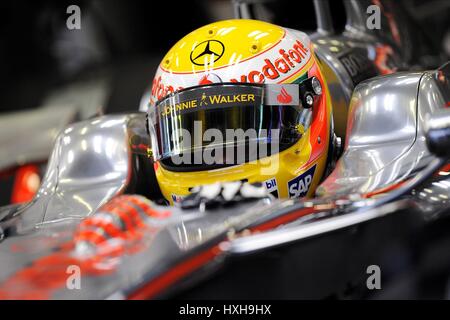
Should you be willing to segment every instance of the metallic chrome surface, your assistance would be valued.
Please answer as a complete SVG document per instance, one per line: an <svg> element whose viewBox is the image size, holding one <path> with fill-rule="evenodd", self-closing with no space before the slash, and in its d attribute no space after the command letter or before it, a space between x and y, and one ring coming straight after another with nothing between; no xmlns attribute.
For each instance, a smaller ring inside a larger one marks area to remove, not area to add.
<svg viewBox="0 0 450 320"><path fill-rule="evenodd" d="M317 29L319 33L324 34L333 34L334 32L333 23L332 21L330 7L328 2L327 1L319 0L314 0L314 5L317 23Z"/></svg>
<svg viewBox="0 0 450 320"><path fill-rule="evenodd" d="M346 205L351 203L354 211L349 213L333 216L329 215L326 219L321 219L314 221L314 219L284 226L284 227L263 233L251 235L235 239L230 241L228 251L235 254L244 254L281 245L290 243L321 235L334 231L350 227L395 213L403 209L410 209L414 207L410 205L413 201L404 199L397 202L398 197L392 197L391 201L381 204L386 197L393 196L395 192L399 191L403 188L409 193L411 193L410 199L414 200L414 203L419 206L423 221L439 218L444 213L448 213L450 206L450 172L446 171L438 171L438 177L430 179L438 167L436 163L446 163L440 159L434 159L434 162L416 176L423 175L419 180L429 179L424 185L420 182L414 184L418 187L412 190L408 186L409 182L386 196L375 199L363 199L347 203ZM343 200L334 200L331 202L336 205ZM321 203L316 200L315 201L316 208ZM380 202L379 206L375 205Z"/></svg>
<svg viewBox="0 0 450 320"><path fill-rule="evenodd" d="M450 110L446 109L442 109L427 117L426 126L425 130L426 134L427 144L430 151L434 154L441 157L446 156L450 156Z"/></svg>
<svg viewBox="0 0 450 320"><path fill-rule="evenodd" d="M425 114L419 115L424 124L422 130L428 139L427 144L431 151L440 156L446 155L446 153L450 152L450 125L449 118L450 110L446 109L450 95L450 89L449 85L450 81L450 73L446 73L442 71L437 71L432 73L427 73L422 79L418 98L419 100L419 105L421 109L430 110L429 114ZM446 108L441 110L434 110L437 108L435 107ZM443 86L447 83L447 87Z"/></svg>
<svg viewBox="0 0 450 320"><path fill-rule="evenodd" d="M350 106L346 140L344 152L331 175L324 181L318 189L318 195L329 195L359 193L367 193L399 182L418 171L431 161L433 157L426 146L425 127L427 115L434 113L445 106L445 92L437 85L436 78L439 71L422 73L398 73L387 76L374 78L358 85L354 92Z"/></svg>
<svg viewBox="0 0 450 320"><path fill-rule="evenodd" d="M428 113L433 113L439 109L447 107L448 100L447 100L450 96L450 92L444 90L450 90L450 86L444 87L445 86L440 86L439 82L438 77L442 77L447 80L442 80L448 84L450 81L450 74L440 74L439 70L434 72L429 72L425 73L421 81L419 90L418 99L420 110L429 111L424 113L419 114L419 123L426 123L425 115ZM423 126L421 129L425 129Z"/></svg>
<svg viewBox="0 0 450 320"><path fill-rule="evenodd" d="M368 7L367 3L362 3L362 1L352 0L343 1L345 7L347 19L346 28L347 31L352 33L356 35L364 36L365 33L367 33L366 21L367 17L361 13L366 11L367 7Z"/></svg>
<svg viewBox="0 0 450 320"><path fill-rule="evenodd" d="M234 15L236 18L247 19L253 19L253 18L250 11L249 4L247 1L233 0L233 3Z"/></svg>
<svg viewBox="0 0 450 320"><path fill-rule="evenodd" d="M288 243L305 239L352 226L371 220L382 217L406 207L405 201L398 203L391 203L379 208L366 211L363 214L357 211L352 213L325 219L298 226L281 228L261 234L257 234L241 238L231 241L229 251L238 254L250 253L259 250L273 247Z"/></svg>
<svg viewBox="0 0 450 320"><path fill-rule="evenodd" d="M425 125L425 132L427 133L431 130L440 130L445 129L450 127L450 109L441 109L432 114L428 114L427 117Z"/></svg>
<svg viewBox="0 0 450 320"><path fill-rule="evenodd" d="M122 192L127 184L131 174L130 152L128 130L137 133L130 125L139 125L145 128L145 114L132 114L116 116L106 116L77 123L66 128L58 137L49 162L43 182L35 198L28 205L0 208L0 227L8 230L8 236L3 239L0 248L0 259L3 263L0 269L0 279L4 279L15 271L25 267L38 257L42 257L50 254L62 244L72 240L73 233L82 218L93 213L103 204L116 195ZM22 248L19 254L12 247Z"/></svg>
<svg viewBox="0 0 450 320"><path fill-rule="evenodd" d="M107 116L77 123L68 127L59 135L42 184L35 198L22 212L19 233L24 231L53 222L70 219L80 219L96 211L100 206L119 193L125 188L131 175L131 152L129 143L128 126L134 119L141 118L140 125L145 128L145 114L129 114L131 115Z"/></svg>
<svg viewBox="0 0 450 320"><path fill-rule="evenodd" d="M367 193L400 181L404 179L427 164L432 158L426 146L424 134L422 130L425 119L425 114L432 112L441 106L421 103L421 93L419 93L419 85L422 73L398 73L393 75L378 77L362 83L355 89L350 106L346 140L344 152L331 175L322 183L318 190L319 195L362 193Z"/></svg>
<svg viewBox="0 0 450 320"><path fill-rule="evenodd" d="M424 215L427 220L430 220L438 218L447 211L450 206L450 172L446 171L438 171L438 178L432 180L427 183L422 187L414 191L414 195L418 202L418 204Z"/></svg>

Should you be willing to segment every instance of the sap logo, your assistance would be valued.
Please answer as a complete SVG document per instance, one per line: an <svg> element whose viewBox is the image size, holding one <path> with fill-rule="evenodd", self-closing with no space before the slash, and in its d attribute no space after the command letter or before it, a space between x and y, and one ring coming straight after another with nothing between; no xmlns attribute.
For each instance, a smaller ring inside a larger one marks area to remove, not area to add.
<svg viewBox="0 0 450 320"><path fill-rule="evenodd" d="M316 167L316 165L315 165L309 169L301 175L293 179L288 182L289 197L292 198L304 197L307 193L312 182L314 174Z"/></svg>

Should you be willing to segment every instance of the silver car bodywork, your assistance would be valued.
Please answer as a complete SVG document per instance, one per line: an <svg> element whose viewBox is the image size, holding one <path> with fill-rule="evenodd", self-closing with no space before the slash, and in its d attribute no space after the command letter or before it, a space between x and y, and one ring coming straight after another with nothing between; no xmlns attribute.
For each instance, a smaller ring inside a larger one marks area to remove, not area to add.
<svg viewBox="0 0 450 320"><path fill-rule="evenodd" d="M103 261L110 268L108 273L97 275L89 274L82 276L83 287L79 290L70 290L63 285L56 288L40 290L49 294L46 298L140 298L133 293L145 284L150 284L181 261L189 259L205 247L212 246L220 252L204 268L211 270L212 266L221 264L226 258L290 243L354 225L393 213L406 206L405 202L388 203L380 208L371 207L374 200L361 198L365 194L391 186L421 172L434 158L426 148L423 128L426 116L445 106L446 94L436 82L439 71L419 73L401 73L367 80L356 87L351 100L348 130L344 151L333 172L320 186L318 190L321 196L314 200L295 199L270 201L266 199L253 203L241 204L237 207L218 209L213 212L198 210L184 211L175 207L169 208L153 205L155 211L170 211L170 218L160 221L146 219L146 225L152 228L139 240L139 250ZM81 220L96 214L100 207L116 196L127 193L136 172L135 150L129 142L136 134L144 141L148 141L145 113L101 117L77 123L68 127L58 136L42 186L33 201L23 206L3 208L0 212L3 241L0 245L1 279L0 291L8 290L4 297L19 297L35 286L33 278L21 283L19 292L11 291L8 279L16 279L17 272L36 260L51 255L67 241L75 246L64 254L81 262L93 253L74 242L73 237ZM299 216L274 230L257 233L247 231L292 214ZM438 205L448 209L449 203L442 200Z"/></svg>
<svg viewBox="0 0 450 320"><path fill-rule="evenodd" d="M425 117L448 104L448 87L443 89L438 83L439 71L395 74L376 78L374 44L380 39L366 30L362 17L366 7L357 1L346 2L348 21L345 33L337 36L330 29L330 20L318 10L319 31L311 36L332 96L336 132L345 138L344 151L333 172L319 187L317 199L262 200L214 210L182 210L176 207L168 208L152 204L155 211L171 213L167 219L146 219L144 236L137 241L120 240L129 250L118 256L103 256L74 239L81 222L100 214L99 209L117 196L133 192L134 179L142 177L142 159L150 160L134 149L130 142L137 135L141 141L148 141L144 113L104 116L70 125L57 137L43 183L33 201L24 205L0 208L0 298L113 299L169 296L210 274L229 260L279 246L298 246L310 239L389 216L411 206L408 200L392 199L376 207L377 200L365 196L371 193L378 194L380 201L397 195L384 190L424 172L436 159L426 148L424 131ZM449 209L450 179L444 175L439 184L431 183L413 201L427 219ZM81 288L75 290L67 285L69 274L65 271L73 265L81 267ZM346 65L346 59L357 60L361 69L354 73ZM95 273L85 263L96 257ZM328 257L317 254L316 259L328 261ZM351 250L341 250L338 254L350 254ZM163 289L160 284L162 278L167 284ZM141 109L145 111L146 103L144 97ZM59 262L49 267L48 260ZM394 66L402 67L394 57ZM305 283L288 280L299 286ZM315 1L317 7L326 1ZM285 221L269 228L276 221ZM186 271L185 265L195 266ZM275 279L276 273L267 276ZM348 249L342 241L341 248Z"/></svg>

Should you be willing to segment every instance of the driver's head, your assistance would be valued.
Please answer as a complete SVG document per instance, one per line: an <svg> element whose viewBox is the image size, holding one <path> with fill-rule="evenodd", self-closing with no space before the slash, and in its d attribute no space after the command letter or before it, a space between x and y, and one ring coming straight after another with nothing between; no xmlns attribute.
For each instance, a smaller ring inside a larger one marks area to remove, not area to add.
<svg viewBox="0 0 450 320"><path fill-rule="evenodd" d="M313 51L313 46L306 34L260 21L248 20L228 20L210 24L193 31L175 44L165 56L159 66L154 79L149 107L149 128L151 133L157 180L164 196L172 203L188 195L193 186L246 179L249 183L260 182L279 198L311 196L324 173L330 141L331 107L327 87Z"/></svg>

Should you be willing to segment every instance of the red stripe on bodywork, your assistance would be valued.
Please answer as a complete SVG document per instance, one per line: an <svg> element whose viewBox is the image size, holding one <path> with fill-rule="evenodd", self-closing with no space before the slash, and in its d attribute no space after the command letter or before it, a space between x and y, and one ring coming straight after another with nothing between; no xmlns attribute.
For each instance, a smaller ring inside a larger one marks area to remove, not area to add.
<svg viewBox="0 0 450 320"><path fill-rule="evenodd" d="M400 187L408 180L404 180L406 181L403 181L390 185L389 186L378 189L375 190L362 195L363 198L370 198L376 195L377 195L389 192L399 188Z"/></svg>
<svg viewBox="0 0 450 320"><path fill-rule="evenodd" d="M147 284L128 296L127 299L132 300L137 300L150 299L183 277L203 266L221 253L222 251L218 245L213 247L181 263L177 265L168 271Z"/></svg>
<svg viewBox="0 0 450 320"><path fill-rule="evenodd" d="M316 212L317 211L313 208L305 208L286 214L267 222L261 224L250 229L252 231L258 231L260 232L269 230L279 226L293 221L303 216Z"/></svg>

